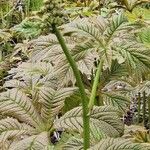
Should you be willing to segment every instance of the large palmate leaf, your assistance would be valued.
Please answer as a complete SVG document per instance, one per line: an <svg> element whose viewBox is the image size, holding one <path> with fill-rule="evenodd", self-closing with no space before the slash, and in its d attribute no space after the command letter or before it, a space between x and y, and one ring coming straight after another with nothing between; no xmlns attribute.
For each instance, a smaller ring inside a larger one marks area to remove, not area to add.
<svg viewBox="0 0 150 150"><path fill-rule="evenodd" d="M117 110L112 107L108 106L103 106L99 107L95 106L91 112L90 117L90 129L92 137L93 137L96 139L100 139L103 137L107 136L116 137L122 135L123 131L123 125L119 118L118 113L117 115ZM77 107L68 112L62 117L55 122L55 127L58 128L64 128L70 130L75 130L81 133L82 133L83 129L82 114L82 109L81 107Z"/></svg>
<svg viewBox="0 0 150 150"><path fill-rule="evenodd" d="M12 143L9 148L9 150L45 150L45 148L49 143L49 137L47 132L43 132L38 135L34 135L24 139L18 142Z"/></svg>
<svg viewBox="0 0 150 150"><path fill-rule="evenodd" d="M64 37L66 44L77 64L80 71L87 76L88 79L90 79L92 70L95 70L95 61L103 57L105 58L104 67L109 69L105 71L109 81L109 77L111 78L115 77L119 77L118 75L122 76L126 76L130 70L130 66L123 65L128 62L126 53L120 54L119 48L122 42L125 46L129 43L126 41L130 41L132 45L136 47L141 54L145 57L146 56L145 51L141 50L141 47L136 46L137 44L133 30L134 26L127 22L127 20L122 13L114 16L110 19L101 18L100 16L92 18L85 18L76 20L68 24L61 27ZM31 60L32 62L41 61L46 61L51 62L54 68L54 72L55 76L60 80L61 86L65 86L73 84L76 82L74 77L73 72L70 67L57 40L55 35L51 34L47 36L42 36L37 39L30 41L30 45L32 42L33 46L30 50L32 54ZM134 62L137 66L141 66L141 62L137 62L134 58L135 62ZM140 67L139 72L144 68ZM133 39L135 43L133 45ZM113 70L108 70L111 68Z"/></svg>
<svg viewBox="0 0 150 150"><path fill-rule="evenodd" d="M52 121L56 115L57 115L64 105L64 102L66 98L70 96L76 91L77 91L77 88L64 88L56 90L53 89L49 87L44 87L40 89L40 97L42 105L41 115L44 120L48 122L48 121Z"/></svg>
<svg viewBox="0 0 150 150"><path fill-rule="evenodd" d="M9 91L0 94L0 111L2 114L6 114L10 116L13 116L17 118L22 121L24 121L32 125L39 124L40 124L41 120L39 116L39 115L31 102L31 101L26 95L26 94L21 91L16 89L11 89L13 90L7 90Z"/></svg>
<svg viewBox="0 0 150 150"><path fill-rule="evenodd" d="M119 57L118 53L117 53L110 47L115 46L117 47L119 43L121 43L123 40L123 44L125 40L135 39L133 34L131 33L133 32L127 32L133 30L133 26L127 22L127 20L123 14L120 14L113 17L113 18L106 23L103 24L105 24L104 26L106 27L101 27L101 24L99 22L104 22L104 21L98 18L93 21L90 21L93 19L82 19L79 21L70 24L70 26L76 29L78 34L83 36L85 40L85 43L81 44L81 43L79 44L81 45L74 48L79 50L77 51L82 51L84 48L86 51L84 53L91 50L98 51L100 57L106 57L104 65L111 67L111 62L112 60L117 58L119 62L120 63L124 63L122 62L126 61L124 57ZM93 44L88 44L94 39ZM84 24L82 23L80 22L84 22ZM103 28L103 32L102 30Z"/></svg>
<svg viewBox="0 0 150 150"><path fill-rule="evenodd" d="M129 140L119 138L113 139L115 138L105 138L107 139L103 139L97 144L88 150L147 150L149 149L148 146L137 144L139 143L133 143Z"/></svg>

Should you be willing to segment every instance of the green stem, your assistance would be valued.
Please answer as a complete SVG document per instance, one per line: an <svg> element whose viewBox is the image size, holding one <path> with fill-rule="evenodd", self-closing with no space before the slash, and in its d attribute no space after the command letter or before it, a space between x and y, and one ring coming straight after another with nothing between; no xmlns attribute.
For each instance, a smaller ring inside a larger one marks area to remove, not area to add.
<svg viewBox="0 0 150 150"><path fill-rule="evenodd" d="M99 64L97 69L95 79L94 77L94 82L92 88L92 90L89 103L88 108L89 106L89 110L91 110L94 105L95 98L97 93L97 90L98 86L101 73L103 65L103 60L102 58Z"/></svg>
<svg viewBox="0 0 150 150"><path fill-rule="evenodd" d="M27 0L27 10L26 15L29 16L31 4L31 1L29 0Z"/></svg>
<svg viewBox="0 0 150 150"><path fill-rule="evenodd" d="M0 50L0 63L3 59L3 53L1 49Z"/></svg>
<svg viewBox="0 0 150 150"><path fill-rule="evenodd" d="M65 41L60 32L55 25L52 25L53 30L61 46L64 53L65 54L68 61L73 71L76 78L76 81L79 88L82 100L83 119L83 129L84 145L84 150L87 150L90 146L90 127L89 122L90 116L88 115L89 111L88 106L88 99L86 95L85 89L81 78L80 73L76 64L67 47L65 43Z"/></svg>

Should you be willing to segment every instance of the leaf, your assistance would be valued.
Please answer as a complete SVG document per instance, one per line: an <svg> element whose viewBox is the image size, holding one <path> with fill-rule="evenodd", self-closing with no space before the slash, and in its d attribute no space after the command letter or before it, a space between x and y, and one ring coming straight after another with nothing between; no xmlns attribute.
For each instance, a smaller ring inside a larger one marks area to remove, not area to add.
<svg viewBox="0 0 150 150"><path fill-rule="evenodd" d="M82 101L80 94L80 92L78 91L76 92L69 97L67 97L64 103L63 113L64 112L65 113L74 108L79 106L81 103L81 99Z"/></svg>
<svg viewBox="0 0 150 150"><path fill-rule="evenodd" d="M41 60L46 60L50 62L54 62L53 63L57 62L60 57L62 57L62 55L64 55L60 45L59 44L55 35L54 34L50 34L46 36L41 36L38 38L31 41L30 40L30 44L32 44L33 48L31 50L32 53L31 58L32 56L32 62L43 61ZM71 43L70 45L72 45Z"/></svg>
<svg viewBox="0 0 150 150"><path fill-rule="evenodd" d="M21 64L16 68L12 68L9 72L9 74L15 74L14 78L17 78L29 75L31 76L34 75L42 75L44 76L52 72L53 72L53 68L51 64L52 63L40 62L34 63L28 62L24 62Z"/></svg>
<svg viewBox="0 0 150 150"><path fill-rule="evenodd" d="M119 14L119 15L114 17L108 26L104 33L105 37L105 39L107 42L108 44L109 42L113 37L114 35L115 37L116 32L124 29L123 26L124 28L124 23L128 21L127 20L123 14Z"/></svg>
<svg viewBox="0 0 150 150"><path fill-rule="evenodd" d="M41 33L41 28L38 27L42 24L40 24L40 20L38 20L30 21L28 17L28 19L24 19L20 24L16 25L12 28L14 32L23 36L27 39L29 38L33 38L37 36Z"/></svg>
<svg viewBox="0 0 150 150"><path fill-rule="evenodd" d="M62 61L57 61L59 62L57 66L56 64L55 71L55 73L57 77L59 80L60 85L61 87L65 86L69 86L69 84L74 85L75 85L76 80L75 79L72 68L70 66L66 60L60 60Z"/></svg>
<svg viewBox="0 0 150 150"><path fill-rule="evenodd" d="M108 136L115 137L120 136L123 132L123 125L117 113L116 109L112 108L114 107L107 106L103 106L99 107L95 106L92 111L90 117L90 130L92 137L96 139L100 139L103 137ZM82 112L82 108L80 107L76 107L78 108L75 108L65 114L60 119L56 120L55 125L53 125L57 128L66 128L64 129L79 131L77 132L82 133L83 129Z"/></svg>
<svg viewBox="0 0 150 150"><path fill-rule="evenodd" d="M99 143L89 149L90 150L148 150L148 146L141 145L138 143L132 143L130 140L118 138L115 139L111 138L105 138L107 139L102 139Z"/></svg>
<svg viewBox="0 0 150 150"><path fill-rule="evenodd" d="M122 112L126 112L126 111L128 108L130 104L130 100L127 96L123 96L123 93L122 95L118 93L114 92L107 92L103 93L104 104L105 103L106 105L110 105L116 107L117 108Z"/></svg>
<svg viewBox="0 0 150 150"><path fill-rule="evenodd" d="M117 59L113 60L112 60L110 68L105 68L107 69L103 70L101 77L101 82L99 83L103 86L104 86L112 80L116 79L117 80L124 76L126 76L128 73L126 69L124 64L120 63L119 63Z"/></svg>
<svg viewBox="0 0 150 150"><path fill-rule="evenodd" d="M83 148L83 140L82 139L78 139L74 137L73 137L69 139L67 143L64 144L63 149L64 150L74 150L72 149L77 150L82 150Z"/></svg>
<svg viewBox="0 0 150 150"><path fill-rule="evenodd" d="M0 111L2 114L6 114L10 116L13 116L17 118L21 121L24 121L32 125L35 125L40 124L41 120L38 113L37 112L30 100L23 92L16 89L11 89L13 90L9 90L6 92L4 92L0 94Z"/></svg>
<svg viewBox="0 0 150 150"><path fill-rule="evenodd" d="M11 118L8 118L0 120L0 143L5 144L5 143L8 138L10 139L15 137L16 138L22 135L28 135L26 134L30 135L33 132L35 132L33 128L30 126L26 124L19 123L18 120Z"/></svg>
<svg viewBox="0 0 150 150"><path fill-rule="evenodd" d="M65 150L66 148L65 149L66 145L69 145L66 143L72 143L72 139L71 141L72 138L77 138L75 139L80 138L80 135L78 133L74 132L65 132L65 131L61 134L61 138L58 142L58 144L57 142L54 148L55 150L59 150L62 149L60 150L64 149Z"/></svg>
<svg viewBox="0 0 150 150"><path fill-rule="evenodd" d="M125 60L125 62L131 74L134 70L134 74L135 73L138 75L142 73L146 73L148 72L150 68L150 64L149 59L150 61L150 56L147 51L149 50L146 49L141 45L137 43L132 42L128 42L128 44L122 43L122 44L117 46L116 49L116 50L121 56L119 57L123 57Z"/></svg>
<svg viewBox="0 0 150 150"><path fill-rule="evenodd" d="M103 41L101 37L101 33L100 35L101 31L101 29L95 27L94 24L90 23L89 20L84 18L85 19L81 19L76 22L71 23L71 25L70 26L76 29L78 29L78 30L83 32L82 35L84 32L85 36L86 34L93 38L98 42L99 42L99 44L103 45Z"/></svg>
<svg viewBox="0 0 150 150"><path fill-rule="evenodd" d="M15 143L15 144L10 145L10 146L9 150L45 150L45 148L49 143L49 139L48 134L47 132L43 132L38 135L34 135L24 139L20 141Z"/></svg>
<svg viewBox="0 0 150 150"><path fill-rule="evenodd" d="M0 42L8 42L6 41L11 40L9 39L13 36L6 30L0 29Z"/></svg>
<svg viewBox="0 0 150 150"><path fill-rule="evenodd" d="M15 80L9 80L4 83L3 87L8 88L17 88L20 89L18 88L22 89L26 86L25 83L18 81L20 80L13 79Z"/></svg>
<svg viewBox="0 0 150 150"><path fill-rule="evenodd" d="M40 96L42 105L41 115L44 120L47 121L47 122L52 120L60 111L64 105L64 103L65 99L73 94L77 89L78 88L64 88L56 90L53 89L48 87L44 87L40 89L40 94L39 92Z"/></svg>
<svg viewBox="0 0 150 150"><path fill-rule="evenodd" d="M140 39L145 45L150 46L150 28L145 28L147 29L141 30L143 31L139 33L139 37Z"/></svg>
<svg viewBox="0 0 150 150"><path fill-rule="evenodd" d="M91 71L94 67L95 69L94 64L95 58L99 57L98 56L97 53L92 52L91 49L85 49L89 51L88 52L84 51L79 51L80 48L83 49L80 47L77 51L77 46L75 51L73 51L73 56L76 62L78 67L81 72L82 73L86 74L89 78L91 74ZM70 66L66 60L67 59L61 58L57 63L55 68L55 72L58 77L59 81L60 79L61 85L67 85L71 82L74 86L75 82L75 78L72 70Z"/></svg>

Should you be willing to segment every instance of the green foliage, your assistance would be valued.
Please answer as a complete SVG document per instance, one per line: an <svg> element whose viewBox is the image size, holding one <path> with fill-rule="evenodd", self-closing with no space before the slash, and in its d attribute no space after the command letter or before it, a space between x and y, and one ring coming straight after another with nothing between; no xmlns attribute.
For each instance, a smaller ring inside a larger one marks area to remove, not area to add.
<svg viewBox="0 0 150 150"><path fill-rule="evenodd" d="M96 150L100 149L107 150L120 150L120 149L124 150L128 149L133 150L148 150L148 145L147 147L143 145L143 146L139 144L135 143L132 143L131 141L123 139L119 138L121 139L106 138L108 139L104 139L102 140L96 145L92 148L90 149L92 150Z"/></svg>
<svg viewBox="0 0 150 150"><path fill-rule="evenodd" d="M142 43L143 42L146 46L150 46L150 28L146 28L144 29L139 33L139 37Z"/></svg>
<svg viewBox="0 0 150 150"><path fill-rule="evenodd" d="M26 10L29 11L39 11L39 10L43 5L43 0L25 0L26 6Z"/></svg>
<svg viewBox="0 0 150 150"><path fill-rule="evenodd" d="M42 26L41 25L41 24L40 20L36 19L33 18L31 21L28 19L23 20L20 24L13 27L12 29L15 33L16 31L17 36L22 36L27 39L29 39L39 36L42 31L42 29L38 27Z"/></svg>
<svg viewBox="0 0 150 150"><path fill-rule="evenodd" d="M143 8L139 7L135 8L132 12L133 13L127 12L125 13L127 17L129 20L129 21L134 22L142 22L140 23L144 22L148 22L150 18L150 14L148 9Z"/></svg>
<svg viewBox="0 0 150 150"><path fill-rule="evenodd" d="M115 137L121 136L123 133L123 125L120 120L117 114L117 112L113 107L103 106L101 107L94 107L90 115L90 130L92 138L99 140L104 137L106 136ZM82 133L83 131L82 112L81 107L77 107L79 108L75 108L63 115L63 117L62 117L55 122L56 129L57 128L62 128L60 127L70 130L74 130L80 132L78 133Z"/></svg>

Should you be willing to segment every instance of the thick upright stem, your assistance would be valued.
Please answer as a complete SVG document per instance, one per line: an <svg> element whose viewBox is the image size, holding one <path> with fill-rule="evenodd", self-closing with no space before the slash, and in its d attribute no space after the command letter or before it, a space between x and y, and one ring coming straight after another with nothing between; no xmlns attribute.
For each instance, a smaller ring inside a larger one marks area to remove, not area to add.
<svg viewBox="0 0 150 150"><path fill-rule="evenodd" d="M31 0L28 0L27 3L27 11L26 12L27 16L29 16L31 4Z"/></svg>
<svg viewBox="0 0 150 150"><path fill-rule="evenodd" d="M88 107L89 107L89 110L91 110L94 105L94 103L96 96L97 92L97 88L98 86L101 73L103 64L103 59L101 59L96 72L96 76L95 76L93 85L90 99Z"/></svg>
<svg viewBox="0 0 150 150"><path fill-rule="evenodd" d="M81 78L80 73L76 64L67 47L65 43L64 39L61 34L60 32L55 25L52 25L53 30L61 46L64 53L65 54L68 61L73 71L76 78L76 81L79 88L82 100L83 119L83 128L84 144L84 150L87 150L90 146L90 129L89 120L90 118L88 114L89 113L88 104L88 99L86 95L85 89Z"/></svg>

